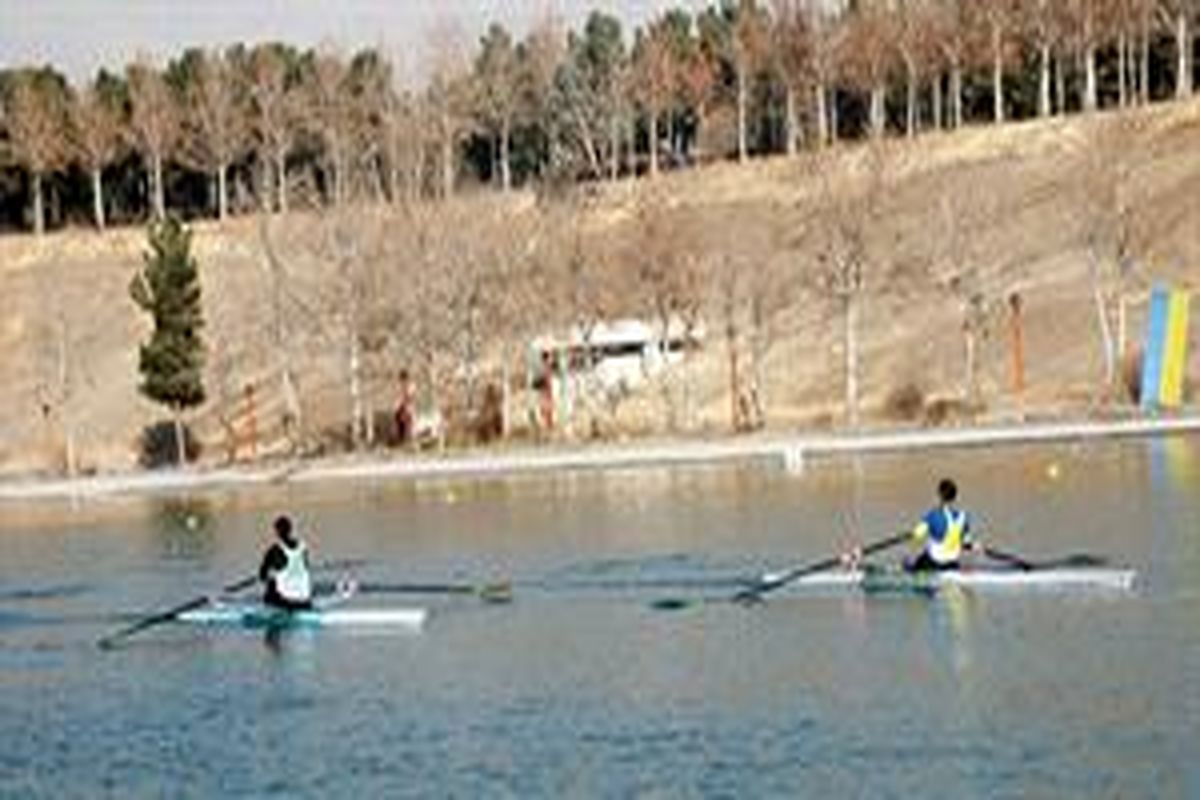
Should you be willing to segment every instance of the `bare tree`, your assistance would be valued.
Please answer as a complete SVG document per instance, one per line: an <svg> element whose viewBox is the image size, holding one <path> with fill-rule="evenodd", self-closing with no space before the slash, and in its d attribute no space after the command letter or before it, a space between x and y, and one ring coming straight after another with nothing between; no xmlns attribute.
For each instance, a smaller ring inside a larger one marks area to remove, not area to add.
<svg viewBox="0 0 1200 800"><path fill-rule="evenodd" d="M307 66L304 76L306 125L321 141L327 180L332 184L328 191L333 205L340 206L346 201L348 192L349 152L353 142L352 111L348 88L348 74L343 58L332 52L324 51L315 54Z"/></svg>
<svg viewBox="0 0 1200 800"><path fill-rule="evenodd" d="M978 400L979 384L977 379L979 341L987 335L989 314L997 299L985 271L986 260L995 255L988 252L986 231L1001 214L990 195L973 191L971 186L962 183L970 177L951 176L941 191L940 224L937 229L932 262L934 283L949 294L959 309L962 340L963 367L960 395L965 403L972 405Z"/></svg>
<svg viewBox="0 0 1200 800"><path fill-rule="evenodd" d="M1098 50L1102 44L1105 27L1105 0L1067 0L1066 6L1069 22L1068 44L1080 60L1084 71L1084 85L1081 102L1084 112L1095 111L1099 105L1098 64Z"/></svg>
<svg viewBox="0 0 1200 800"><path fill-rule="evenodd" d="M298 99L295 88L295 79L289 75L289 65L281 46L266 44L257 47L251 53L249 67L250 72L249 89L252 111L250 118L258 158L263 170L261 200L264 209L271 209L274 194L274 208L285 215L289 208L287 162L295 136Z"/></svg>
<svg viewBox="0 0 1200 800"><path fill-rule="evenodd" d="M88 288L68 274L69 264L64 260L60 245L55 244L42 254L36 269L31 272L40 313L33 317L34 334L31 338L33 369L36 379L36 397L44 422L50 426L56 456L62 459L55 464L68 477L75 477L79 471L81 430L86 416L81 412L95 383L95 376L89 367L88 343L96 338L97 315L88 313L97 298L87 296Z"/></svg>
<svg viewBox="0 0 1200 800"><path fill-rule="evenodd" d="M1139 148L1140 132L1138 118L1127 115L1114 115L1092 120L1082 149L1079 190L1081 195L1082 230L1101 342L1104 367L1103 385L1106 391L1114 386L1117 376L1117 365L1124 356L1126 341L1126 292L1138 258L1146 249L1144 225L1136 199L1137 181L1135 158Z"/></svg>
<svg viewBox="0 0 1200 800"><path fill-rule="evenodd" d="M67 119L67 100L64 88L56 82L54 76L31 71L20 71L16 76L6 108L6 125L9 135L9 146L15 161L28 171L31 181L33 227L36 235L41 236L45 229L45 204L43 184L45 177L65 163L67 147L64 131Z"/></svg>
<svg viewBox="0 0 1200 800"><path fill-rule="evenodd" d="M979 7L976 12L976 18L983 23L990 53L993 103L993 122L1001 125L1006 119L1004 96L1004 75L1006 66L1013 58L1014 42L1013 38L1018 12L1017 0L977 0Z"/></svg>
<svg viewBox="0 0 1200 800"><path fill-rule="evenodd" d="M426 91L426 100L430 113L430 121L439 150L440 196L445 199L453 195L457 176L459 143L466 130L473 95L458 30L443 27L435 31L432 37L433 43L432 73Z"/></svg>
<svg viewBox="0 0 1200 800"><path fill-rule="evenodd" d="M920 91L933 58L931 32L933 25L931 0L908 0L899 7L896 23L897 27L896 44L904 66L906 87L905 115L905 130L907 136L912 137L916 135L920 126ZM940 79L935 78L937 105L937 121L940 126Z"/></svg>
<svg viewBox="0 0 1200 800"><path fill-rule="evenodd" d="M731 60L735 74L738 140L738 160L743 163L748 159L748 115L751 85L754 76L763 66L770 46L769 21L765 10L758 5L757 0L737 0L734 10L730 47Z"/></svg>
<svg viewBox="0 0 1200 800"><path fill-rule="evenodd" d="M801 138L801 128L799 118L799 96L812 85L811 67L813 60L813 33L810 26L811 18L802 0L774 0L772 23L772 53L775 69L783 85L785 94L785 150L788 155L795 155L798 151Z"/></svg>
<svg viewBox="0 0 1200 800"><path fill-rule="evenodd" d="M297 454L303 447L306 436L305 417L298 390L298 369L293 348L297 332L290 310L296 303L286 257L281 251L276 225L270 214L261 214L258 223L258 236L261 247L261 262L269 284L269 317L266 324L272 357L277 361L276 367L280 380L280 395L283 405L282 430L291 452Z"/></svg>
<svg viewBox="0 0 1200 800"><path fill-rule="evenodd" d="M970 0L936 0L936 5L933 24L933 33L949 73L949 124L954 130L963 126L964 116L963 110L964 72L969 65L972 25Z"/></svg>
<svg viewBox="0 0 1200 800"><path fill-rule="evenodd" d="M885 142L877 141L864 151L857 162L835 171L828 162L816 164L821 194L819 217L816 224L817 257L826 290L835 300L840 308L843 324L844 402L847 425L857 427L860 416L861 363L859 331L863 303L868 289L868 275L884 271L883 257L871 245L881 236L878 229L883 199L892 182L890 156Z"/></svg>
<svg viewBox="0 0 1200 800"><path fill-rule="evenodd" d="M145 164L149 179L149 193L153 218L160 220L165 218L164 162L177 141L179 125L179 111L160 71L146 59L140 58L126 68L130 94L130 127Z"/></svg>
<svg viewBox="0 0 1200 800"><path fill-rule="evenodd" d="M870 98L869 108L870 132L873 137L882 137L886 127L886 87L892 63L896 18L890 7L881 0L859 4L851 19L846 38L842 42L845 63L848 67L848 76L855 86L866 91Z"/></svg>
<svg viewBox="0 0 1200 800"><path fill-rule="evenodd" d="M552 16L543 16L533 26L522 43L519 75L521 88L523 112L527 117L545 130L552 149L558 137L557 125L553 111L554 84L565 52L565 38L558 21Z"/></svg>
<svg viewBox="0 0 1200 800"><path fill-rule="evenodd" d="M1164 26L1172 31L1175 40L1176 54L1176 76L1175 95L1177 99L1185 99L1191 96L1194 84L1193 63L1193 38L1191 27L1200 11L1196 0L1159 0L1159 17Z"/></svg>
<svg viewBox="0 0 1200 800"><path fill-rule="evenodd" d="M648 128L648 156L650 177L655 177L659 170L659 121L670 99L675 82L670 47L662 28L653 26L645 30L639 31L634 45L632 66L634 94L642 108Z"/></svg>
<svg viewBox="0 0 1200 800"><path fill-rule="evenodd" d="M806 0L804 10L812 37L810 70L812 75L813 116L816 124L816 137L818 145L822 147L837 140L836 90L835 82L841 62L839 56L841 51L840 40L845 29L837 16L829 10L828 5L820 0ZM834 102L830 102L831 92Z"/></svg>
<svg viewBox="0 0 1200 800"><path fill-rule="evenodd" d="M98 230L104 230L106 224L103 181L103 170L117 159L122 147L122 128L118 101L100 79L79 91L71 108L71 118L70 133L76 156L91 178L94 222Z"/></svg>
<svg viewBox="0 0 1200 800"><path fill-rule="evenodd" d="M195 71L185 90L185 109L182 126L181 154L188 163L211 174L216 184L216 211L219 219L224 220L228 214L228 172L231 164L242 154L247 136L247 118L237 74L225 56L216 51L200 54L195 65Z"/></svg>
<svg viewBox="0 0 1200 800"><path fill-rule="evenodd" d="M511 36L506 29L494 23L481 41L475 69L478 82L478 112L487 131L494 138L496 153L494 158L501 188L506 191L512 186L511 145L512 129L520 98L520 78L518 58Z"/></svg>
<svg viewBox="0 0 1200 800"><path fill-rule="evenodd" d="M1022 0L1021 18L1024 22L1025 35L1031 46L1036 50L1038 62L1038 117L1047 118L1053 113L1054 107L1052 100L1052 66L1064 36L1065 21L1063 5L1057 0Z"/></svg>
<svg viewBox="0 0 1200 800"><path fill-rule="evenodd" d="M684 106L692 109L695 116L696 137L699 141L705 128L708 117L713 88L716 80L715 67L697 42L690 46L681 62L677 65L676 76L678 83L677 90L680 100ZM703 159L703 152L694 152L697 159ZM700 149L697 143L696 150Z"/></svg>

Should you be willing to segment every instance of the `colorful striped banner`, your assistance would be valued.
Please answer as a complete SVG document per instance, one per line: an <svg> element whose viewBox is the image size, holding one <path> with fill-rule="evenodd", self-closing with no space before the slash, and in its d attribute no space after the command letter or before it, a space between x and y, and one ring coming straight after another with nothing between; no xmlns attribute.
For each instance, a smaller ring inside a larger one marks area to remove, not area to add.
<svg viewBox="0 0 1200 800"><path fill-rule="evenodd" d="M1164 286L1155 286L1151 293L1144 350L1141 389L1141 405L1143 409L1174 408L1182 404L1186 366L1189 308L1189 295L1181 290L1171 290Z"/></svg>
<svg viewBox="0 0 1200 800"><path fill-rule="evenodd" d="M1176 290L1171 292L1166 330L1166 338L1162 380L1160 384L1159 402L1163 407L1176 408L1182 405L1186 366L1188 334L1189 297L1186 292Z"/></svg>

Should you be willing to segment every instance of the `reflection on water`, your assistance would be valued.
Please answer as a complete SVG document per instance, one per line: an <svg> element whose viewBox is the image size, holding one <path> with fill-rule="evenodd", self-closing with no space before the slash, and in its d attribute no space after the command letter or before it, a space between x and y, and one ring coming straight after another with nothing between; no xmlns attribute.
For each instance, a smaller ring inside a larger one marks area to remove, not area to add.
<svg viewBox="0 0 1200 800"><path fill-rule="evenodd" d="M1188 437L1168 437L1147 442L1147 447L1150 453L1150 472L1152 488L1155 492L1171 491L1176 492L1195 492L1197 488L1197 465L1196 440Z"/></svg>
<svg viewBox="0 0 1200 800"><path fill-rule="evenodd" d="M128 503L123 517L76 508L56 526L0 522L0 796L141 796L190 791L200 796L701 797L900 796L937 790L948 797L1197 797L1194 732L1200 709L1193 677L1200 669L1200 498L1195 490L1195 439L998 449L807 461L802 475L776 468L652 469L483 480L274 487L248 497L234 493ZM996 546L1037 557L1091 551L1149 573L1144 587L1129 595L977 594L948 586L935 595L776 597L753 609L727 603L733 578L820 560L851 539L869 540L912 524L941 476L952 475ZM140 610L164 608L212 590L256 563L271 517L282 510L297 516L319 560L364 557L361 581L514 581L515 602L494 607L471 595L370 595L364 605L425 605L433 614L424 634L404 637L306 630L244 631L161 626L114 653L97 654L93 642ZM715 600L672 613L654 611L648 602L665 593Z"/></svg>
<svg viewBox="0 0 1200 800"><path fill-rule="evenodd" d="M214 514L211 503L206 499L194 497L160 499L153 502L150 513L156 542L162 559L166 561L178 560L204 562L211 560L215 547L215 533Z"/></svg>
<svg viewBox="0 0 1200 800"><path fill-rule="evenodd" d="M971 606L974 594L957 585L952 584L940 589L930 606L930 618L929 625L931 650L942 659L958 683L969 676L972 665L970 631L974 610Z"/></svg>

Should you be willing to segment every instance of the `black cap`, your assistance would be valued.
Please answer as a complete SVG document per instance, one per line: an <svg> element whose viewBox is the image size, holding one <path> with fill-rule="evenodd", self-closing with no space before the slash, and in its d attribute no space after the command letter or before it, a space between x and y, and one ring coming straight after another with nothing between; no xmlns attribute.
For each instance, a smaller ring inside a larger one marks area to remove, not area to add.
<svg viewBox="0 0 1200 800"><path fill-rule="evenodd" d="M286 540L290 539L293 528L292 522L288 516L284 515L279 515L274 521L273 526L276 533L280 538Z"/></svg>
<svg viewBox="0 0 1200 800"><path fill-rule="evenodd" d="M948 478L944 478L939 482L937 490L938 495L942 502L947 503L953 502L957 496L957 487L954 481Z"/></svg>

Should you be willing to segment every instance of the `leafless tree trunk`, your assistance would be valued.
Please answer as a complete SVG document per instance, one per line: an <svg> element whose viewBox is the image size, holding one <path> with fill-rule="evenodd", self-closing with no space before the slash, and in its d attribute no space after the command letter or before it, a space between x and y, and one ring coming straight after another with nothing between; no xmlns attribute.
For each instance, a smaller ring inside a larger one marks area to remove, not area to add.
<svg viewBox="0 0 1200 800"><path fill-rule="evenodd" d="M913 139L918 132L919 114L919 81L916 66L913 60L910 56L905 58L906 92L906 100L905 104L906 110L905 128L906 136Z"/></svg>
<svg viewBox="0 0 1200 800"><path fill-rule="evenodd" d="M1193 92L1192 39L1189 30L1187 0L1181 0L1181 6L1176 13L1175 24L1175 35L1177 55L1177 64L1176 99L1188 99Z"/></svg>
<svg viewBox="0 0 1200 800"><path fill-rule="evenodd" d="M1084 110L1088 112L1095 111L1098 107L1098 88L1096 54L1096 45L1089 40L1084 52L1085 66L1085 73Z"/></svg>
<svg viewBox="0 0 1200 800"><path fill-rule="evenodd" d="M1066 101L1066 80L1064 66L1064 58L1061 54L1055 61L1054 67L1055 87L1055 107L1058 114L1065 114L1067 110Z"/></svg>
<svg viewBox="0 0 1200 800"><path fill-rule="evenodd" d="M164 158L174 143L178 127L177 110L161 73L146 61L139 61L128 68L127 73L131 102L131 124L147 167L152 211L155 219L161 220L165 218L165 191L163 177Z"/></svg>
<svg viewBox="0 0 1200 800"><path fill-rule="evenodd" d="M992 80L993 102L993 122L1000 125L1005 121L1004 90L1003 80L1004 74L1004 30L1001 22L994 18L991 27L992 51Z"/></svg>
<svg viewBox="0 0 1200 800"><path fill-rule="evenodd" d="M933 129L941 131L944 126L944 112L943 77L940 72L934 75L931 86L932 121Z"/></svg>
<svg viewBox="0 0 1200 800"><path fill-rule="evenodd" d="M90 173L93 207L93 218L97 229L103 231L106 223L103 184L103 169L115 159L119 148L120 125L114 103L102 96L96 87L88 86L79 93L71 107L72 117L71 132L75 152L83 165Z"/></svg>
<svg viewBox="0 0 1200 800"><path fill-rule="evenodd" d="M1104 297L1102 271L1098 254L1093 251L1089 253L1090 274L1094 301L1100 333L1104 363L1104 386L1109 387L1113 385L1116 376L1115 359L1115 342L1109 317L1109 311Z"/></svg>
<svg viewBox="0 0 1200 800"><path fill-rule="evenodd" d="M76 434L74 406L73 377L71 367L71 348L68 324L66 314L60 312L57 329L58 393L60 397L61 413L65 452L65 464L67 478L75 478L77 471Z"/></svg>
<svg viewBox="0 0 1200 800"><path fill-rule="evenodd" d="M747 120L747 97L748 91L746 71L746 67L742 66L737 70L736 81L737 92L736 96L738 157L739 163L745 163L748 159Z"/></svg>
<svg viewBox="0 0 1200 800"><path fill-rule="evenodd" d="M871 127L872 135L877 138L882 137L886 130L886 85L878 84L871 90Z"/></svg>
<svg viewBox="0 0 1200 800"><path fill-rule="evenodd" d="M785 88L785 124L786 130L785 139L786 155L795 156L799 149L799 139L800 135L796 94L796 89L789 83Z"/></svg>
<svg viewBox="0 0 1200 800"><path fill-rule="evenodd" d="M287 158L292 146L298 101L295 89L289 85L286 65L280 53L271 45L259 45L251 54L251 74L249 93L252 109L251 124L256 142L258 157L263 166L263 185L260 201L264 210L269 211L273 208L286 216L289 206Z"/></svg>
<svg viewBox="0 0 1200 800"><path fill-rule="evenodd" d="M1148 20L1144 20L1141 29L1141 40L1139 58L1139 86L1140 102L1147 105L1150 101L1150 55L1151 43L1150 24Z"/></svg>
<svg viewBox="0 0 1200 800"><path fill-rule="evenodd" d="M956 53L951 62L950 79L951 124L953 129L957 130L961 128L963 124L963 72L961 64Z"/></svg>
<svg viewBox="0 0 1200 800"><path fill-rule="evenodd" d="M827 90L823 84L819 84L813 88L813 95L815 110L814 114L817 126L817 141L822 147L832 143L829 114L827 107Z"/></svg>
<svg viewBox="0 0 1200 800"><path fill-rule="evenodd" d="M1128 76L1128 39L1123 29L1119 34L1117 44L1118 68L1118 107L1124 109L1129 105Z"/></svg>
<svg viewBox="0 0 1200 800"><path fill-rule="evenodd" d="M268 215L262 215L259 220L259 238L270 283L270 320L269 329L272 346L271 351L278 361L281 395L284 407L283 430L293 454L299 450L305 438L304 416L296 385L296 371L291 349L292 329L288 323L285 308L285 291L289 281L285 266L276 249L271 228L272 223Z"/></svg>
<svg viewBox="0 0 1200 800"><path fill-rule="evenodd" d="M1040 118L1048 118L1052 115L1051 100L1051 50L1048 44L1044 43L1039 46L1039 77L1038 114Z"/></svg>
<svg viewBox="0 0 1200 800"><path fill-rule="evenodd" d="M609 119L609 177L611 181L617 181L620 174L620 163L621 143L622 139L621 130L622 126L619 118L615 115Z"/></svg>
<svg viewBox="0 0 1200 800"><path fill-rule="evenodd" d="M213 177L216 189L216 215L222 221L228 216L228 198L227 175L229 167L240 154L245 140L246 118L234 80L233 69L220 52L205 53L198 62L193 80L186 88L186 105L184 110L180 154L183 160L198 170L209 172Z"/></svg>
<svg viewBox="0 0 1200 800"><path fill-rule="evenodd" d="M42 183L43 178L42 173L38 171L34 171L31 175L31 179L33 199L34 232L36 236L42 236L45 229L45 216Z"/></svg>
<svg viewBox="0 0 1200 800"><path fill-rule="evenodd" d="M66 150L66 142L63 135L66 119L66 109L55 85L39 80L37 76L27 73L17 73L7 120L9 145L15 161L27 170L31 183L33 225L35 234L40 237L45 231L45 206L42 179L62 163Z"/></svg>
<svg viewBox="0 0 1200 800"><path fill-rule="evenodd" d="M104 231L106 223L105 217L102 170L94 167L90 171L91 177L93 208L93 219L98 230Z"/></svg>
<svg viewBox="0 0 1200 800"><path fill-rule="evenodd" d="M843 292L842 296L844 328L843 332L844 354L845 395L844 399L847 423L852 428L857 428L859 424L859 340L858 336L860 305L861 300L857 290Z"/></svg>
<svg viewBox="0 0 1200 800"><path fill-rule="evenodd" d="M501 126L500 143L500 169L502 190L508 192L512 187L511 152L511 120L505 117Z"/></svg>

